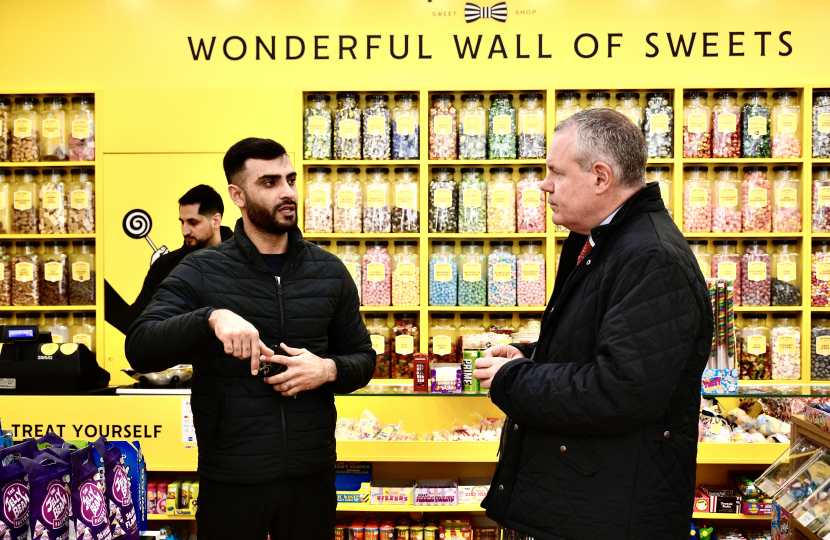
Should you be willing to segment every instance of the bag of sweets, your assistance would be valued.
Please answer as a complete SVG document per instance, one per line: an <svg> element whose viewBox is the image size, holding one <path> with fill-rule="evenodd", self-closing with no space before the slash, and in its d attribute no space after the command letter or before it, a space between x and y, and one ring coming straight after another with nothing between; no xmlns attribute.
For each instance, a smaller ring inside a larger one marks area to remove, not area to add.
<svg viewBox="0 0 830 540"><path fill-rule="evenodd" d="M72 480L71 485L72 516L74 521L77 540L108 540L112 538L108 513L107 503L104 492L103 475L99 472L92 455L93 448L89 446L71 453Z"/></svg>
<svg viewBox="0 0 830 540"><path fill-rule="evenodd" d="M103 436L93 443L95 449L101 457L104 465L105 479L105 493L107 498L113 539L132 540L138 540L139 536L137 517L133 504L130 485L130 479L124 466L121 451L116 447L107 441Z"/></svg>
<svg viewBox="0 0 830 540"><path fill-rule="evenodd" d="M50 454L44 453L34 459L20 458L28 474L30 483L30 521L32 540L68 540L70 536L69 520L71 507L69 486L71 469L69 465Z"/></svg>
<svg viewBox="0 0 830 540"><path fill-rule="evenodd" d="M30 540L29 518L30 508L29 479L25 468L19 459L33 457L36 446L34 439L29 439L20 444L0 450L0 509L0 537L4 540Z"/></svg>

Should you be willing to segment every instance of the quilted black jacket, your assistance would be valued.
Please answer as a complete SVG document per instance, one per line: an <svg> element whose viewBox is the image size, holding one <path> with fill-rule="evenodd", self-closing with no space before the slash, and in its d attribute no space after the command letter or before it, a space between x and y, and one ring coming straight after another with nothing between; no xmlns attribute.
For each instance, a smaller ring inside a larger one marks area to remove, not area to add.
<svg viewBox="0 0 830 540"><path fill-rule="evenodd" d="M507 414L499 462L489 494L483 504L489 517L512 529L546 540L617 539L687 539L692 518L701 376L708 357L713 331L712 311L706 284L688 244L669 216L662 201L657 183L651 183L626 202L611 223L591 230L596 245L578 266L576 261L587 237L572 232L564 245L554 291L543 318L539 342L519 347L526 359L512 361L498 371L491 388L492 401Z"/></svg>
<svg viewBox="0 0 830 540"><path fill-rule="evenodd" d="M126 350L128 360L138 372L155 372L190 360L194 365L191 403L198 442L200 475L212 480L231 483L257 483L283 477L301 477L332 467L336 457L334 434L336 415L333 393L349 393L366 385L374 372L375 356L359 307L357 290L345 266L337 257L305 241L297 228L290 232L288 256L279 282L245 233L240 219L230 240L187 256L159 286L152 300L127 335ZM277 350L280 342L335 360L338 373L336 382L302 394L297 398L284 398L258 376L251 376L250 363L225 354L221 343L209 327L208 319L213 309L229 309L255 325L263 342Z"/></svg>

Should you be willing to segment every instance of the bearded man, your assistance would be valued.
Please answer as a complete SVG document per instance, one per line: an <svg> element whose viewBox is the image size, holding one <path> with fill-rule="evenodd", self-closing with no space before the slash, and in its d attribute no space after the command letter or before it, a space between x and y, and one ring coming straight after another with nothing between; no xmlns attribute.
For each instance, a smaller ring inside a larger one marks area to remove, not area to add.
<svg viewBox="0 0 830 540"><path fill-rule="evenodd" d="M194 366L191 403L199 450L200 495L197 522L200 538L277 539L331 539L335 524L335 393L350 393L366 385L374 373L375 353L360 312L357 289L345 266L337 257L306 241L297 227L297 175L283 146L270 139L247 138L230 147L223 160L231 198L241 211L232 240L188 255L160 285L152 301L130 329L126 345L127 359L141 373L161 371L190 358Z"/></svg>

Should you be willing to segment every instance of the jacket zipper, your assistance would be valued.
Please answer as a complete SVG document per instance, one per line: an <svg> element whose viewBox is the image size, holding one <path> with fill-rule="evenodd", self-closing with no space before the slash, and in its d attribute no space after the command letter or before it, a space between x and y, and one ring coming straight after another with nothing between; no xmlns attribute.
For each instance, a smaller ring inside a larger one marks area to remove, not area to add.
<svg viewBox="0 0 830 540"><path fill-rule="evenodd" d="M283 437L284 472L287 478L289 472L289 457L288 438L284 403L284 399L281 395L280 404L280 408ZM275 276L275 280L277 284L278 300L280 316L280 337L283 342L285 341L284 316L283 301L283 293L279 277ZM275 345L279 348L279 343Z"/></svg>

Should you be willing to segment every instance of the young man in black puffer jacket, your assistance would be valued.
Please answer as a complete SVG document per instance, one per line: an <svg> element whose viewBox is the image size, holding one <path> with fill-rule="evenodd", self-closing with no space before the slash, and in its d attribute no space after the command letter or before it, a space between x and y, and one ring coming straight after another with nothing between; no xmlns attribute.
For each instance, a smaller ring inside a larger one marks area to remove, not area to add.
<svg viewBox="0 0 830 540"><path fill-rule="evenodd" d="M539 540L650 539L687 539L693 511L701 376L708 359L713 330L712 309L705 280L686 241L666 211L657 182L645 186L646 142L636 125L617 111L601 109L580 112L559 124L547 158L548 176L542 184L556 221L572 231L564 245L553 293L544 315L538 342L528 345L500 345L485 352L474 373L497 406L507 414L499 462L489 493L483 504L492 520Z"/></svg>
<svg viewBox="0 0 830 540"><path fill-rule="evenodd" d="M358 291L344 264L333 255L303 240L297 225L296 173L284 148L273 140L250 138L237 143L225 154L224 165L230 196L243 213L230 240L187 256L159 286L150 304L130 329L126 345L128 361L139 372L155 372L189 360L194 364L191 401L199 451L200 494L197 521L200 538L213 539L294 539L331 539L335 523L336 498L334 480L336 410L333 394L352 392L366 385L373 375L376 356L359 309Z"/></svg>

